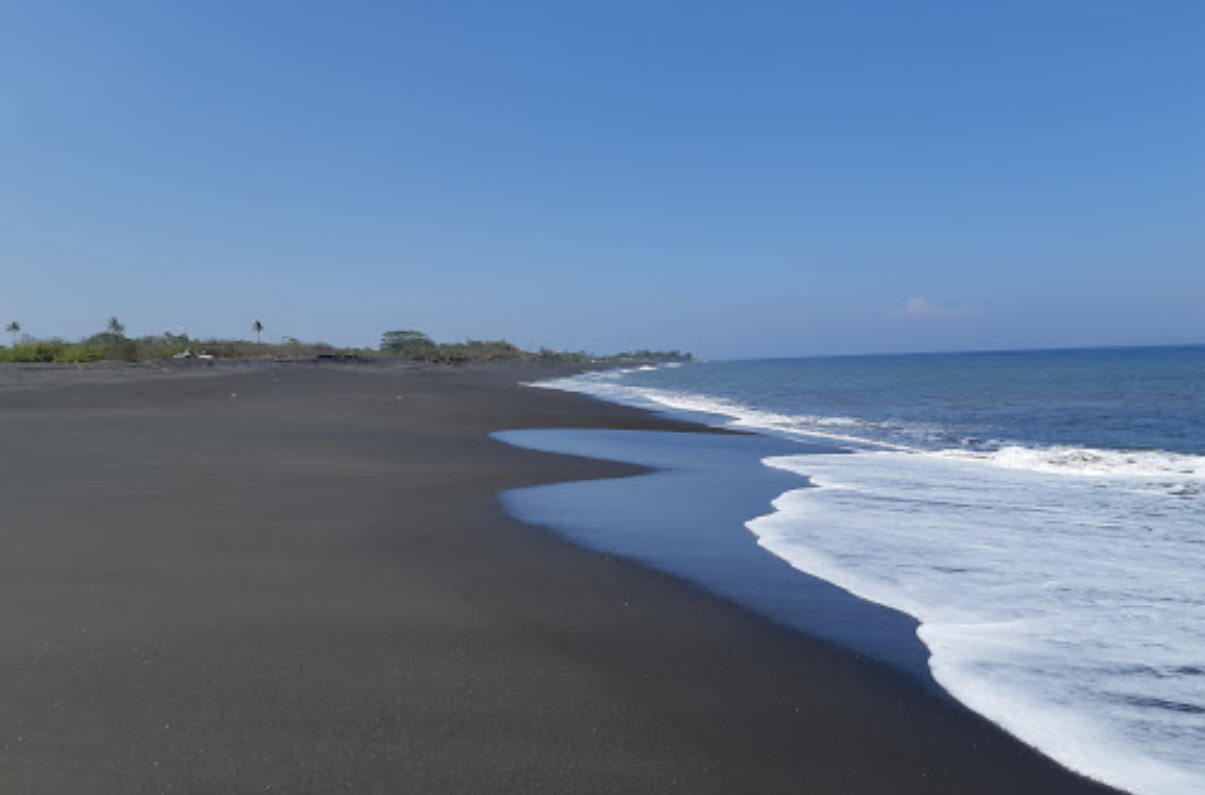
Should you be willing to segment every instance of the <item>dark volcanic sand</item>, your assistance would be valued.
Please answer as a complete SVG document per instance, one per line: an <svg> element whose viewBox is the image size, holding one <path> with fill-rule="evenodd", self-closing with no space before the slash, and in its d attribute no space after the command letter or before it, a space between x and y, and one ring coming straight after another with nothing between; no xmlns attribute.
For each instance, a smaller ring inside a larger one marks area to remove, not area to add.
<svg viewBox="0 0 1205 795"><path fill-rule="evenodd" d="M456 370L298 364L184 375L145 369L0 372L0 793L665 792L956 793L1105 792L1053 765L960 708L881 670L631 563L586 552L505 516L495 497L501 489L556 480L629 474L629 467L518 450L486 438L493 429L532 427L685 428L643 413L566 394L515 387L538 371L490 368Z"/></svg>

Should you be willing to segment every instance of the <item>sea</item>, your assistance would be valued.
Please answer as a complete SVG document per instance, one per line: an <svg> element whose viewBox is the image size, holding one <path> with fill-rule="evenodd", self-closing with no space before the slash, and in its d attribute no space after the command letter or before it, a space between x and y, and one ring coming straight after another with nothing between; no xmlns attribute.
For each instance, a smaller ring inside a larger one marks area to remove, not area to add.
<svg viewBox="0 0 1205 795"><path fill-rule="evenodd" d="M557 431L499 434L513 444L644 463L659 473L605 484L568 484L509 493L505 501L518 515L564 530L584 544L630 556L683 576L785 623L880 657L914 658L942 691L1072 770L1136 795L1183 795L1205 793L1205 346L1189 346L694 362L594 372L538 384L752 433L752 443L717 434ZM879 629L841 637L852 626L874 626Z"/></svg>

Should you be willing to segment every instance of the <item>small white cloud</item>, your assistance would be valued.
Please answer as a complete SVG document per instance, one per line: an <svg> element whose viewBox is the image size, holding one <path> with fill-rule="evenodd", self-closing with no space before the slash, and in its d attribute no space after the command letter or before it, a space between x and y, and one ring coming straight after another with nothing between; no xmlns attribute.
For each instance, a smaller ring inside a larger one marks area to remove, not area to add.
<svg viewBox="0 0 1205 795"><path fill-rule="evenodd" d="M968 307L942 305L921 297L913 297L901 307L892 310L888 313L892 317L910 319L941 319L961 317L965 317L976 314L976 310Z"/></svg>

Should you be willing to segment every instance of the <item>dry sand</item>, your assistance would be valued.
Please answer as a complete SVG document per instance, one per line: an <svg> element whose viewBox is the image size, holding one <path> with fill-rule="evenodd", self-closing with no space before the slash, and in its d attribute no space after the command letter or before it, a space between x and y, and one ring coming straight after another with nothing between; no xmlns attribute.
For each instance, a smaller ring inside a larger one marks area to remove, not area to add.
<svg viewBox="0 0 1205 795"><path fill-rule="evenodd" d="M0 370L0 793L450 792L583 793L1098 793L1106 791L1065 772L956 705L891 674L635 564L581 550L504 515L495 497L501 489L558 480L634 474L630 467L511 449L486 435L504 427L688 428L643 413L571 395L514 386L540 373L522 368L419 369L295 364L184 373L146 368Z"/></svg>

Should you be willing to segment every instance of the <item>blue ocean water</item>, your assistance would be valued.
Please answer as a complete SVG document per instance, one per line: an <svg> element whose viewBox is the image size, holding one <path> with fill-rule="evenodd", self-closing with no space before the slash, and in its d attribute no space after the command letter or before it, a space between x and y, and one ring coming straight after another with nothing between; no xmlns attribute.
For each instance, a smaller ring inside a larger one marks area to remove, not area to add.
<svg viewBox="0 0 1205 795"><path fill-rule="evenodd" d="M795 569L915 618L933 678L954 697L1073 770L1134 793L1205 793L1205 416L1205 347L1180 347L802 359L703 363L593 373L543 384L787 439L822 441L842 451L772 454L761 459L767 471L795 473L797 481L735 529Z"/></svg>

